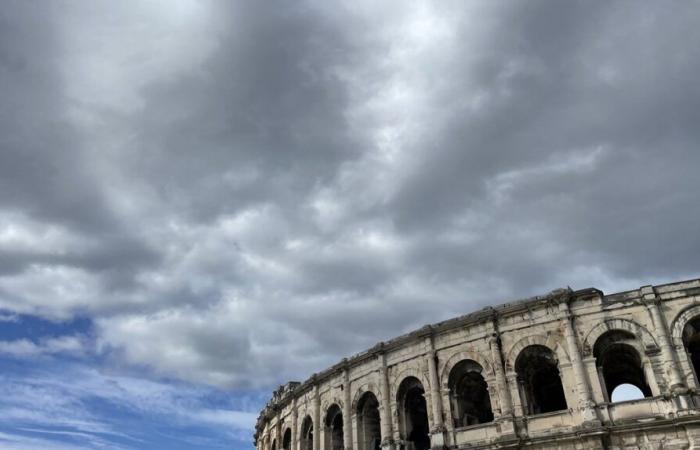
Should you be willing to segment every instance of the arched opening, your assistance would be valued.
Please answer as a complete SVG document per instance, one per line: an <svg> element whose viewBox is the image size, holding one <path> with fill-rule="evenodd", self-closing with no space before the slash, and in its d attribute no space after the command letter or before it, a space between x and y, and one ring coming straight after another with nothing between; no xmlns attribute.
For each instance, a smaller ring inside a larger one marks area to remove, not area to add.
<svg viewBox="0 0 700 450"><path fill-rule="evenodd" d="M642 391L644 397L651 397L651 391L645 377L644 370L640 356L635 347L636 338L631 332L620 330L611 330L599 337L594 345L593 353L596 359L596 364L601 382L608 401L612 401L612 393L619 385L630 384Z"/></svg>
<svg viewBox="0 0 700 450"><path fill-rule="evenodd" d="M610 397L612 402L620 402L641 399L645 398L645 397L642 391L634 385L625 383L618 386L613 390Z"/></svg>
<svg viewBox="0 0 700 450"><path fill-rule="evenodd" d="M381 432L379 408L379 404L375 395L371 392L365 392L359 400L357 407L357 420L359 443L359 450L380 450L381 444Z"/></svg>
<svg viewBox="0 0 700 450"><path fill-rule="evenodd" d="M343 450L343 419L341 409L337 404L333 404L327 410L325 422L325 445L326 443L325 449L330 450Z"/></svg>
<svg viewBox="0 0 700 450"><path fill-rule="evenodd" d="M310 416L307 415L304 419L302 423L300 440L300 444L301 450L313 450L313 437L314 433L313 426L313 422Z"/></svg>
<svg viewBox="0 0 700 450"><path fill-rule="evenodd" d="M282 447L283 450L291 450L291 444L292 440L291 435L291 429L287 428L283 434Z"/></svg>
<svg viewBox="0 0 700 450"><path fill-rule="evenodd" d="M271 447L271 450L277 450L277 443L276 439L273 439Z"/></svg>
<svg viewBox="0 0 700 450"><path fill-rule="evenodd" d="M416 377L408 377L404 379L399 387L397 398L399 406L400 431L403 439L406 443L406 450L428 450L430 446L429 428L425 392L422 384Z"/></svg>
<svg viewBox="0 0 700 450"><path fill-rule="evenodd" d="M696 317L689 321L685 326L683 330L683 343L690 360L693 369L695 374L696 380L700 381L699 377L700 373L700 317Z"/></svg>
<svg viewBox="0 0 700 450"><path fill-rule="evenodd" d="M462 360L451 369L448 384L450 396L452 415L455 427L462 427L490 422L494 419L491 407L491 403L486 381L482 375L483 369L479 364L472 360Z"/></svg>
<svg viewBox="0 0 700 450"><path fill-rule="evenodd" d="M531 415L557 411L566 409L567 405L561 380L557 359L551 349L541 345L531 345L522 350L515 361L515 369L517 374L518 384L525 414Z"/></svg>

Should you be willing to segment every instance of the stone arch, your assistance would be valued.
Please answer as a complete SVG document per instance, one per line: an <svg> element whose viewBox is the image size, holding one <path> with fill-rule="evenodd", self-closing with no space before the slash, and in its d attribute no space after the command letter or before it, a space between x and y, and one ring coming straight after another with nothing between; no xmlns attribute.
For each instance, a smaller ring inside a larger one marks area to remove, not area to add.
<svg viewBox="0 0 700 450"><path fill-rule="evenodd" d="M485 378L490 378L495 376L493 368L489 361L482 354L469 350L464 350L453 354L447 359L442 368L440 379L440 384L444 389L448 384L449 376L453 368L460 362L464 360L472 360L479 364L483 369L485 374Z"/></svg>
<svg viewBox="0 0 700 450"><path fill-rule="evenodd" d="M381 428L381 416L379 408L379 401L372 390L367 390L363 392L354 406L353 413L356 422L357 450L380 450L382 437Z"/></svg>
<svg viewBox="0 0 700 450"><path fill-rule="evenodd" d="M619 330L626 331L639 338L643 346L642 351L652 350L653 351L658 350L658 345L655 339L647 329L633 320L620 318L607 319L593 327L587 334L583 344L583 354L587 356L592 354L593 347L597 341L601 336L609 331Z"/></svg>
<svg viewBox="0 0 700 450"><path fill-rule="evenodd" d="M697 344L691 346L684 336L686 332L686 328L692 324L694 328L698 327L694 324L700 317L700 305L694 304L682 310L675 318L671 326L671 337L675 352L684 375L684 379L688 386L697 388L700 375L697 353L697 349L693 352L690 347L696 347Z"/></svg>
<svg viewBox="0 0 700 450"><path fill-rule="evenodd" d="M567 402L559 359L555 353L550 347L540 344L530 344L521 350L515 359L513 368L516 374L516 380L524 415L532 415L558 411L567 409Z"/></svg>
<svg viewBox="0 0 700 450"><path fill-rule="evenodd" d="M370 392L376 397L381 407L383 400L380 390L376 384L372 382L366 382L356 388L354 393L352 397L351 406L351 411L357 411L359 401L365 393Z"/></svg>
<svg viewBox="0 0 700 450"><path fill-rule="evenodd" d="M344 409L344 402L340 399L334 396L325 399L321 404L321 415L324 416L327 414L329 408L336 404L342 412Z"/></svg>
<svg viewBox="0 0 700 450"><path fill-rule="evenodd" d="M397 401L400 386L406 378L415 377L421 382L426 392L425 393L427 399L430 394L430 383L425 373L420 369L413 367L406 367L397 374L396 376L392 377L392 382L390 385L392 390L391 397L392 403ZM430 410L429 415L430 417Z"/></svg>
<svg viewBox="0 0 700 450"><path fill-rule="evenodd" d="M324 430L324 448L327 450L342 450L344 442L344 433L348 431L346 425L347 418L343 415L342 405L336 402L334 402L325 410L323 418Z"/></svg>
<svg viewBox="0 0 700 450"><path fill-rule="evenodd" d="M428 416L428 400L426 397L426 390L425 386L420 379L414 376L407 376L401 380L397 390L397 406L396 410L398 417L399 434L404 443L404 450L428 450L431 444L429 435L430 425L430 420Z"/></svg>
<svg viewBox="0 0 700 450"><path fill-rule="evenodd" d="M564 364L569 364L570 362L569 356L561 341L561 337L553 334L544 335L538 334L525 337L521 339L511 346L506 359L506 370L509 372L513 372L515 367L515 362L522 350L531 345L540 345L548 348L555 354L558 359L559 365Z"/></svg>
<svg viewBox="0 0 700 450"><path fill-rule="evenodd" d="M296 424L297 430L301 430L303 423L306 418L307 417L311 418L313 415L311 411L305 406L300 405L298 409L297 410L297 415ZM297 436L297 439L299 439L299 436Z"/></svg>
<svg viewBox="0 0 700 450"><path fill-rule="evenodd" d="M604 332L593 344L593 353L600 383L606 401L612 401L612 393L618 387L625 384L634 386L641 391L644 397L651 397L651 392L648 377L644 370L643 359L643 349L638 345L639 337L635 334L627 330L614 329Z"/></svg>
<svg viewBox="0 0 700 450"><path fill-rule="evenodd" d="M449 393L448 403L453 426L457 428L492 422L494 418L492 402L488 382L485 376L485 369L480 363L472 359L462 359L451 367L447 382L442 386L447 386ZM494 381L492 376L490 381Z"/></svg>
<svg viewBox="0 0 700 450"><path fill-rule="evenodd" d="M292 448L292 435L291 428L288 426L286 426L282 435L283 436L281 449L284 450L291 450Z"/></svg>
<svg viewBox="0 0 700 450"><path fill-rule="evenodd" d="M700 316L700 305L694 304L681 311L675 318L671 327L671 331L673 342L677 349L683 348L683 342L682 338L684 329L686 324L696 317Z"/></svg>
<svg viewBox="0 0 700 450"><path fill-rule="evenodd" d="M299 450L313 450L314 446L313 440L314 438L314 424L311 415L306 414L301 420L301 424L299 428L300 432L298 439L299 441Z"/></svg>

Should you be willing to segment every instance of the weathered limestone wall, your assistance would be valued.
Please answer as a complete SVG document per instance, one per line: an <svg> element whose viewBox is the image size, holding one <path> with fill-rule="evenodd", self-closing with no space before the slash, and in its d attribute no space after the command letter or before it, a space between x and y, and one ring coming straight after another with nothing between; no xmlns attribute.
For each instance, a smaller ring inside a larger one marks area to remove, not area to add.
<svg viewBox="0 0 700 450"><path fill-rule="evenodd" d="M554 291L550 294L490 308L424 328L392 340L345 360L302 383L290 383L278 389L258 419L255 437L256 450L377 450L423 450L429 448L636 449L700 449L700 396L688 342L689 324L700 316L700 279L606 295L595 289ZM646 398L612 403L607 392L622 381L639 386Z"/></svg>

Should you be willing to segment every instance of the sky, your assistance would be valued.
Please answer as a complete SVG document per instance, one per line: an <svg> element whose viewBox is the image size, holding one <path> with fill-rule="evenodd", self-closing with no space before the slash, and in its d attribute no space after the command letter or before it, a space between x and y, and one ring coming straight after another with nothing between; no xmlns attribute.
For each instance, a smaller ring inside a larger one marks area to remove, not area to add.
<svg viewBox="0 0 700 450"><path fill-rule="evenodd" d="M0 5L0 412L0 449L251 449L253 421L276 385L302 379L382 340L456 315L563 287L596 287L608 293L700 276L700 125L700 2L573 1L278 1L260 2L187 0L65 1L4 0Z"/></svg>

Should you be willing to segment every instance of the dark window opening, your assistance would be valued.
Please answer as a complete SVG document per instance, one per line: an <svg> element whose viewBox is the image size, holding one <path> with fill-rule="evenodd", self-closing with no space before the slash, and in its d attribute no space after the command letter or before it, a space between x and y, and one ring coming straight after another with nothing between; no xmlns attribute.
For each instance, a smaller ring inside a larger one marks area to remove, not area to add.
<svg viewBox="0 0 700 450"><path fill-rule="evenodd" d="M291 450L291 429L287 428L285 431L283 436L282 447L283 450Z"/></svg>
<svg viewBox="0 0 700 450"><path fill-rule="evenodd" d="M636 339L631 333L620 330L614 330L603 334L595 343L593 352L596 359L596 363L608 401L612 401L612 393L619 385L630 384L638 388L643 393L644 397L651 397L651 391L646 379L641 359L638 352L633 345Z"/></svg>
<svg viewBox="0 0 700 450"><path fill-rule="evenodd" d="M487 384L482 375L483 368L477 363L471 360L462 360L451 370L448 383L450 395L452 415L455 427L461 427L491 422L494 418Z"/></svg>
<svg viewBox="0 0 700 450"><path fill-rule="evenodd" d="M700 382L699 375L700 377L700 317L696 317L685 325L683 332L683 343L688 354L697 380Z"/></svg>
<svg viewBox="0 0 700 450"><path fill-rule="evenodd" d="M379 409L379 405L375 395L371 392L366 392L361 398L357 405L358 424L359 450L380 450L381 446L381 426Z"/></svg>
<svg viewBox="0 0 700 450"><path fill-rule="evenodd" d="M567 409L567 405L556 357L550 349L541 345L532 345L523 349L516 360L515 367L525 414L531 415L557 411Z"/></svg>
<svg viewBox="0 0 700 450"><path fill-rule="evenodd" d="M328 409L326 416L326 449L333 450L343 450L344 445L343 440L343 421L341 409L337 404L333 404Z"/></svg>
<svg viewBox="0 0 700 450"><path fill-rule="evenodd" d="M401 384L399 388L398 399L400 407L401 431L406 444L405 450L428 450L430 446L429 428L425 392L421 382L416 378L412 377L408 377Z"/></svg>
<svg viewBox="0 0 700 450"><path fill-rule="evenodd" d="M302 423L301 432L301 450L313 450L313 436L314 432L313 427L313 422L310 416L306 416Z"/></svg>

